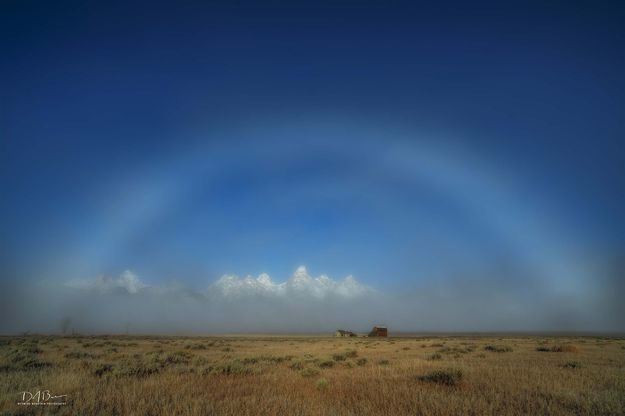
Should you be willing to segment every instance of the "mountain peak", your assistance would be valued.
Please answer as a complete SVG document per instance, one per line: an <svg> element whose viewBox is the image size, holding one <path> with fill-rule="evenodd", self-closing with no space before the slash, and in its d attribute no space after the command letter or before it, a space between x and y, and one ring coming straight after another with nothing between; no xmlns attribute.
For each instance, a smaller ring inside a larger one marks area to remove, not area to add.
<svg viewBox="0 0 625 416"><path fill-rule="evenodd" d="M263 273L258 276L257 281L262 284L266 286L270 286L272 283L272 281L270 277L267 273Z"/></svg>

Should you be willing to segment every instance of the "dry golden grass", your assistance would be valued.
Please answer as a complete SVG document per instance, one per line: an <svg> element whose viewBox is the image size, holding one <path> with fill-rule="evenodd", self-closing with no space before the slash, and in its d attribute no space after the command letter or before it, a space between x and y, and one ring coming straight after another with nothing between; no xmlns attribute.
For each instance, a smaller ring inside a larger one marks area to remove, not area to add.
<svg viewBox="0 0 625 416"><path fill-rule="evenodd" d="M479 337L462 336L377 339L373 338L287 337L31 337L0 338L0 414L119 415L506 415L625 415L625 340L611 338ZM52 394L67 394L67 406L19 406L21 391L35 392L49 389Z"/></svg>

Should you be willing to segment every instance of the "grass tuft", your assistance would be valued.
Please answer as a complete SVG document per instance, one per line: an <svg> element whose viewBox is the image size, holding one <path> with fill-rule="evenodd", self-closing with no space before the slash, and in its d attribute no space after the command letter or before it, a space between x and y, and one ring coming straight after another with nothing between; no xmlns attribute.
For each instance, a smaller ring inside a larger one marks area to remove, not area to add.
<svg viewBox="0 0 625 416"><path fill-rule="evenodd" d="M319 390L326 390L329 386L329 382L325 378L321 378L316 381L316 388Z"/></svg>
<svg viewBox="0 0 625 416"><path fill-rule="evenodd" d="M316 368L310 367L307 367L300 371L300 374L304 377L312 377L317 375L321 372Z"/></svg>

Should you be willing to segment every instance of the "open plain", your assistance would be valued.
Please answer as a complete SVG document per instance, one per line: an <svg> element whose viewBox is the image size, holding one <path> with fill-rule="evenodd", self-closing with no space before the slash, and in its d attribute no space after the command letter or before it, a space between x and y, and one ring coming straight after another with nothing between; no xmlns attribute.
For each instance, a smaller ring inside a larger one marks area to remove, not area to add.
<svg viewBox="0 0 625 416"><path fill-rule="evenodd" d="M132 336L32 336L0 338L0 415L39 414L82 415L492 415L625 415L625 339L604 337L482 336L458 336L367 338L340 338L313 336L136 337ZM65 404L43 404L46 400Z"/></svg>

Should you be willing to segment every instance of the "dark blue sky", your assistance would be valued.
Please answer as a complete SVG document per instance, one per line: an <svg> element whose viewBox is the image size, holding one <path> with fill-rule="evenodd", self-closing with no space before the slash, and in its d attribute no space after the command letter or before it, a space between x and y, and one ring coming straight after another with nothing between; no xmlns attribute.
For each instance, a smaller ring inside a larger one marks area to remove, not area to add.
<svg viewBox="0 0 625 416"><path fill-rule="evenodd" d="M625 190L625 8L622 2L342 2L66 2L4 1L0 6L0 184L0 262L3 282L46 279L61 281L133 270L149 283L173 279L201 288L224 273L257 274L266 271L281 280L303 263L315 273L352 274L370 286L391 290L478 279L484 287L521 288L518 301L564 295L570 308L587 301L606 302L623 277Z"/></svg>

